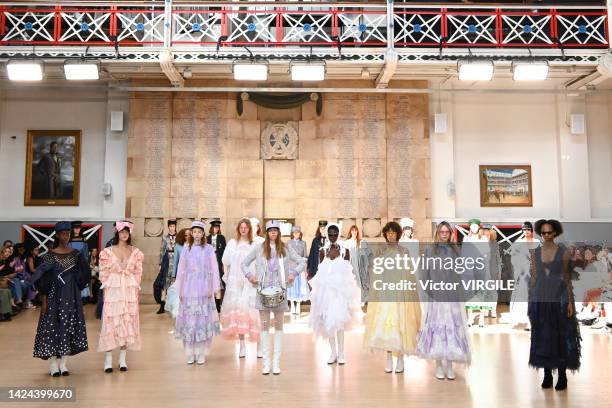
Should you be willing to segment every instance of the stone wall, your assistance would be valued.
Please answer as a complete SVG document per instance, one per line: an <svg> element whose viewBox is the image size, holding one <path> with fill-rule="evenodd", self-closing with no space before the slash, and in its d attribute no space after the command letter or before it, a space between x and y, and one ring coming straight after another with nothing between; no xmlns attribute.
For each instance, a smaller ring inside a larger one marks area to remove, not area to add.
<svg viewBox="0 0 612 408"><path fill-rule="evenodd" d="M214 93L136 93L131 95L126 215L136 223L134 242L146 255L143 291L145 298L152 292L152 282L157 274L160 242L168 218L179 217L179 227L188 226L193 218L222 218L224 235L233 237L236 223L243 216L265 219L277 218L294 220L302 229L309 244L320 218L342 222L345 231L356 223L370 241L380 240L380 229L387 221L405 216L415 219L417 236L423 239L431 237L430 190L430 147L428 129L428 97L420 94L323 94L323 113L317 117L314 102L309 102L298 108L283 110L266 109L246 100L242 116L236 112L236 94ZM298 129L298 160L260 160L260 134L270 122L286 122Z"/></svg>

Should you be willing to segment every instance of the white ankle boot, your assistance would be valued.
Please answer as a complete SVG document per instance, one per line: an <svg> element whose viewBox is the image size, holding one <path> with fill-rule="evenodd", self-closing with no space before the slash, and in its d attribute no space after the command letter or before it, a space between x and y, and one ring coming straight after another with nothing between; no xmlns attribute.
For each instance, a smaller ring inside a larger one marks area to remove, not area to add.
<svg viewBox="0 0 612 408"><path fill-rule="evenodd" d="M300 302L296 302L295 310L295 314L298 316L300 316L301 312L301 304Z"/></svg>
<svg viewBox="0 0 612 408"><path fill-rule="evenodd" d="M106 353L105 351L104 370L107 373L112 373L113 370L112 365L112 351L107 351Z"/></svg>
<svg viewBox="0 0 612 408"><path fill-rule="evenodd" d="M337 362L339 365L343 365L347 362L346 361L344 354L344 332L345 331L341 330L337 332L337 336L338 354Z"/></svg>
<svg viewBox="0 0 612 408"><path fill-rule="evenodd" d="M119 355L119 370L123 372L128 371L128 368L126 362L126 355L127 351L125 350L120 350Z"/></svg>
<svg viewBox="0 0 612 408"><path fill-rule="evenodd" d="M263 358L262 342L261 339L260 339L257 344L257 358Z"/></svg>
<svg viewBox="0 0 612 408"><path fill-rule="evenodd" d="M262 371L261 371L263 375L268 375L271 369L270 350L270 335L269 331L261 331L261 338L260 342L262 351L263 364Z"/></svg>
<svg viewBox="0 0 612 408"><path fill-rule="evenodd" d="M189 364L190 365L195 363L196 358L195 356L193 347L189 346L186 346L187 364Z"/></svg>
<svg viewBox="0 0 612 408"><path fill-rule="evenodd" d="M445 376L444 370L443 368L442 361L440 360L436 360L436 368L435 377L440 380L444 380Z"/></svg>
<svg viewBox="0 0 612 408"><path fill-rule="evenodd" d="M484 327L484 323L485 311L481 309L480 314L479 312L478 323L479 327L482 328Z"/></svg>
<svg viewBox="0 0 612 408"><path fill-rule="evenodd" d="M244 358L246 354L246 349L245 342L244 338L242 339L240 339L239 354L239 358Z"/></svg>
<svg viewBox="0 0 612 408"><path fill-rule="evenodd" d="M450 380L454 380L456 378L455 375L452 365L452 361L448 359L447 364L447 369L446 378Z"/></svg>
<svg viewBox="0 0 612 408"><path fill-rule="evenodd" d="M282 352L282 343L283 331L275 331L274 342L274 351L272 365L272 371L274 375L279 375L281 372L280 367L280 363Z"/></svg>
<svg viewBox="0 0 612 408"><path fill-rule="evenodd" d="M397 359L396 367L395 369L395 373L402 373L404 370L404 355L401 353L399 353Z"/></svg>
<svg viewBox="0 0 612 408"><path fill-rule="evenodd" d="M59 366L59 370L60 370L62 376L68 376L70 375L69 371L67 367L67 356L62 356L60 360Z"/></svg>
<svg viewBox="0 0 612 408"><path fill-rule="evenodd" d="M387 354L387 363L385 368L385 372L388 373L392 373L393 371L393 359L392 352L388 351Z"/></svg>
<svg viewBox="0 0 612 408"><path fill-rule="evenodd" d="M54 377L58 377L61 375L58 364L57 357L51 357L50 360L50 375Z"/></svg>
<svg viewBox="0 0 612 408"><path fill-rule="evenodd" d="M337 352L336 344L336 340L335 336L333 336L329 338L329 342L331 351L330 357L328 359L327 364L330 365L336 363L338 359Z"/></svg>

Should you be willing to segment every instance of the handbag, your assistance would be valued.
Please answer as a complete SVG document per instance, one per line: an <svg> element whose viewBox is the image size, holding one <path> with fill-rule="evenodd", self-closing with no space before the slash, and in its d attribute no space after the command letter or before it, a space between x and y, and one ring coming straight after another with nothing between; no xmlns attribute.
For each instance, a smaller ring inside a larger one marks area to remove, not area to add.
<svg viewBox="0 0 612 408"><path fill-rule="evenodd" d="M281 286L273 286L265 288L263 287L267 274L267 264L263 278L259 285L257 293L263 306L267 308L275 308L281 305L287 299L286 294L285 274L284 267L283 257L280 257L279 263L281 278Z"/></svg>

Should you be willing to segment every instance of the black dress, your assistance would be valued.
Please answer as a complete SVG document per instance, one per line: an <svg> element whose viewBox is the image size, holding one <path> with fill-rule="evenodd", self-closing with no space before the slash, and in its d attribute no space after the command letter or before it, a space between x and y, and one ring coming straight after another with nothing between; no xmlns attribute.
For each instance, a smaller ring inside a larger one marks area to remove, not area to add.
<svg viewBox="0 0 612 408"><path fill-rule="evenodd" d="M532 264L531 281L529 294L528 313L531 324L531 341L529 365L536 368L557 369L567 368L573 371L578 370L580 366L581 348L581 338L575 313L571 317L567 316L568 303L574 303L573 290L569 273L564 267L563 255L565 251L564 246L559 246L552 261L546 263L542 261L542 251L541 246L532 252Z"/></svg>
<svg viewBox="0 0 612 408"><path fill-rule="evenodd" d="M43 261L32 278L37 289L43 294L47 294L47 312L41 314L37 330L34 347L34 356L45 360L51 357L71 356L88 350L85 320L80 292L88 283L91 276L90 267L80 251L74 250L67 254L58 254L50 252L42 256Z"/></svg>

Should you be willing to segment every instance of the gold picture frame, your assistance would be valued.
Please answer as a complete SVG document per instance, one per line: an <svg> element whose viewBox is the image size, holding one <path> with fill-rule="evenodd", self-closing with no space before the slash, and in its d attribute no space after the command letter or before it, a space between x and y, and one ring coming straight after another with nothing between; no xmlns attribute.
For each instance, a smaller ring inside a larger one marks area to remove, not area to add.
<svg viewBox="0 0 612 408"><path fill-rule="evenodd" d="M531 169L531 165L479 165L480 192L480 203L481 207L533 207Z"/></svg>
<svg viewBox="0 0 612 408"><path fill-rule="evenodd" d="M27 137L26 162L26 173L24 199L24 206L79 206L80 180L81 143L81 130L28 130Z"/></svg>

